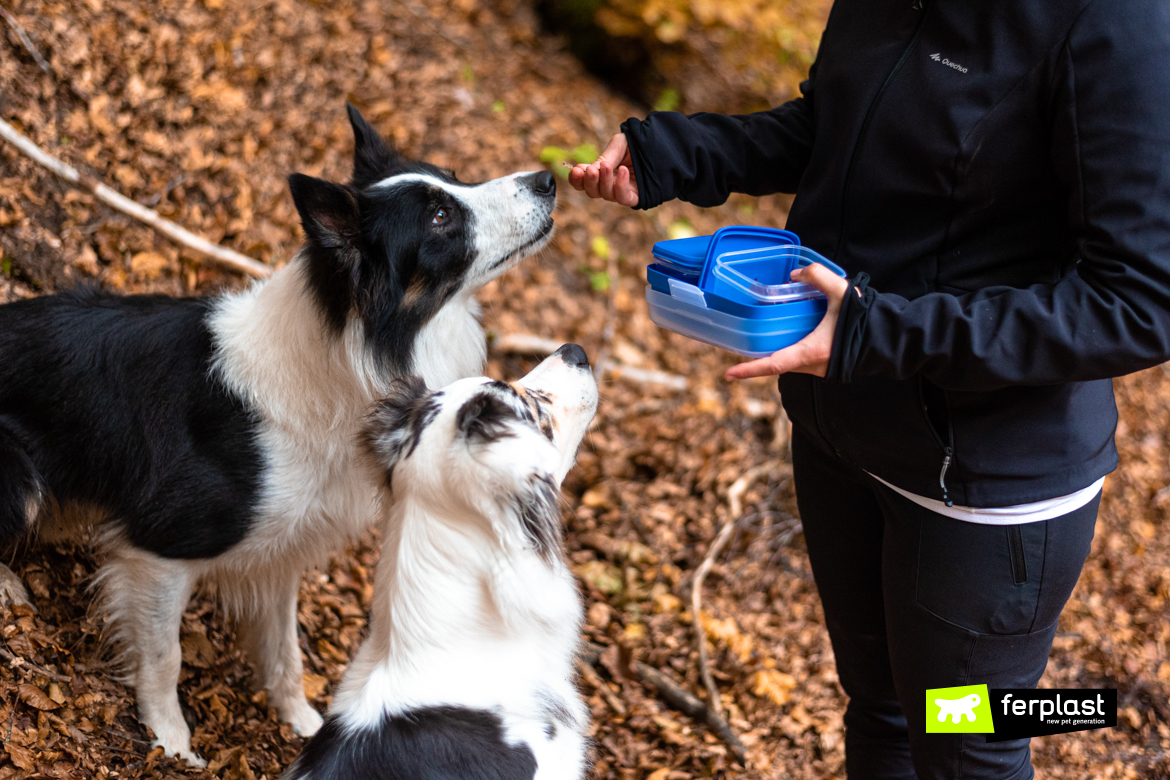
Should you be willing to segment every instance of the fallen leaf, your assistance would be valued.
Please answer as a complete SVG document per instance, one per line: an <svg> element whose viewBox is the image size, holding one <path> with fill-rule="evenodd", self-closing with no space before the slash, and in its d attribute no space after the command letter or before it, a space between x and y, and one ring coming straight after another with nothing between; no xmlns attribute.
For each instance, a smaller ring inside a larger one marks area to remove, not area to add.
<svg viewBox="0 0 1170 780"><path fill-rule="evenodd" d="M21 701L38 710L47 711L58 709L60 705L54 701L39 688L30 684L20 684L18 687L18 694Z"/></svg>
<svg viewBox="0 0 1170 780"><path fill-rule="evenodd" d="M796 686L796 680L792 676L774 669L767 669L756 672L749 680L749 686L752 694L760 698L767 698L779 707L791 700L791 692Z"/></svg>
<svg viewBox="0 0 1170 780"><path fill-rule="evenodd" d="M12 763L20 769L28 771L34 771L36 767L34 755L31 751L15 744L10 741L4 746Z"/></svg>
<svg viewBox="0 0 1170 780"><path fill-rule="evenodd" d="M146 251L137 253L131 257L130 268L132 272L151 280L159 278L169 264L168 258L158 253Z"/></svg>
<svg viewBox="0 0 1170 780"><path fill-rule="evenodd" d="M204 634L193 632L183 637L181 641L182 661L186 664L199 668L209 668L217 657L217 652L213 644Z"/></svg>
<svg viewBox="0 0 1170 780"><path fill-rule="evenodd" d="M307 699L319 699L329 684L329 680L323 676L311 673L306 673L303 677L303 685Z"/></svg>

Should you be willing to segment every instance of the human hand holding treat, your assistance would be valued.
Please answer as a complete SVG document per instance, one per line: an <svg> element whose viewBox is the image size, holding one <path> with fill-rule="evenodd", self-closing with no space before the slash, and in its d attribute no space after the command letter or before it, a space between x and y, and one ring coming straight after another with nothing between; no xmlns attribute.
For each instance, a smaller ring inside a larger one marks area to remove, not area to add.
<svg viewBox="0 0 1170 780"><path fill-rule="evenodd" d="M636 206L639 201L639 193L627 140L624 133L617 133L611 140L597 161L589 164L578 164L569 173L569 184L579 191L584 191L590 198L599 198L630 207Z"/></svg>
<svg viewBox="0 0 1170 780"><path fill-rule="evenodd" d="M739 364L728 369L724 378L730 381L755 377L778 375L791 372L811 374L822 378L826 375L839 313L843 299L849 287L849 282L819 263L813 263L808 266L796 269L791 274L792 281L806 283L815 287L826 296L828 306L823 318L814 330L797 343L776 352L770 356Z"/></svg>

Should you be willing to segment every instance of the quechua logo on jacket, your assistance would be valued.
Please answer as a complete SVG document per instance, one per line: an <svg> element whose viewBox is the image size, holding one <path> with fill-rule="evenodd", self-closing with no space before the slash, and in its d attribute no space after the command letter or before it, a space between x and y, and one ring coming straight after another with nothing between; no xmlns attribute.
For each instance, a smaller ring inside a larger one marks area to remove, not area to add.
<svg viewBox="0 0 1170 780"><path fill-rule="evenodd" d="M935 53L930 55L930 59L951 68L964 74L968 73L968 68L951 61L949 59L942 57L941 53Z"/></svg>

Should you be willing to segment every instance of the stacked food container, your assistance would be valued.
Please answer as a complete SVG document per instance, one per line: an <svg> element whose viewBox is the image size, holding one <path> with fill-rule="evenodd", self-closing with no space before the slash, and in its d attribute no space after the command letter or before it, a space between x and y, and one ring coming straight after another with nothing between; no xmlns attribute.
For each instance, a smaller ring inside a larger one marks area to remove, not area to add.
<svg viewBox="0 0 1170 780"><path fill-rule="evenodd" d="M711 235L658 242L652 251L657 262L648 266L646 295L652 321L661 327L747 357L764 357L799 341L817 326L827 308L826 297L811 285L791 281L790 274L795 269L817 261L844 278L844 270L812 250L800 245L799 237L789 231L751 226L728 226Z"/></svg>

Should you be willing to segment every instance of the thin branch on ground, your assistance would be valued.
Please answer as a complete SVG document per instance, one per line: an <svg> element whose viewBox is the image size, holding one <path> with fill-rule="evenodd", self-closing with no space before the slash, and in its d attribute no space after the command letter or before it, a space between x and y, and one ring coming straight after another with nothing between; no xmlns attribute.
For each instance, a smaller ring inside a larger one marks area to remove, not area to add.
<svg viewBox="0 0 1170 780"><path fill-rule="evenodd" d="M15 32L26 50L27 50L41 70L47 73L51 72L50 66L33 44L26 30L14 16L4 7L0 5L0 14Z"/></svg>
<svg viewBox="0 0 1170 780"><path fill-rule="evenodd" d="M680 686L663 673L641 661L633 660L627 670L631 676L655 690L660 699L673 708L711 728L728 746L737 761L746 768L746 747L731 728L727 720L716 710ZM599 663L603 650L601 646L586 642L581 653L581 661L595 667Z"/></svg>
<svg viewBox="0 0 1170 780"><path fill-rule="evenodd" d="M26 659L14 654L4 647L0 645L0 657L7 661L14 668L24 668L35 674L42 676L55 681L69 683L73 682L71 677L50 671Z"/></svg>
<svg viewBox="0 0 1170 780"><path fill-rule="evenodd" d="M6 122L0 119L0 137L8 141L26 156L65 180L90 192L103 203L148 225L181 245L200 253L228 268L258 278L266 278L272 274L272 268L235 251L209 242L161 216L153 210L145 207L89 177L44 151Z"/></svg>
<svg viewBox="0 0 1170 780"><path fill-rule="evenodd" d="M621 365L605 358L604 373L610 376L639 384L659 385L665 388L676 391L685 391L689 385L687 379L680 375L652 369L645 369ZM500 334L491 341L491 348L498 353L537 356L544 357L552 354L563 345L563 342L529 334ZM601 367L603 353L596 364Z"/></svg>
<svg viewBox="0 0 1170 780"><path fill-rule="evenodd" d="M703 583L720 552L731 538L743 513L742 504L742 495L757 478L775 469L778 464L770 462L749 469L728 490L729 516L713 542L704 559L696 571L692 587L692 614L700 665L700 673L710 699L710 705L717 713L721 711L720 695L711 674L706 642L705 630L701 616Z"/></svg>
<svg viewBox="0 0 1170 780"><path fill-rule="evenodd" d="M432 33L441 37L453 45L462 50L466 50L471 48L471 43L461 38L450 35L438 24L421 10L414 7L411 3L403 1L398 3L419 21L426 25L430 29Z"/></svg>

